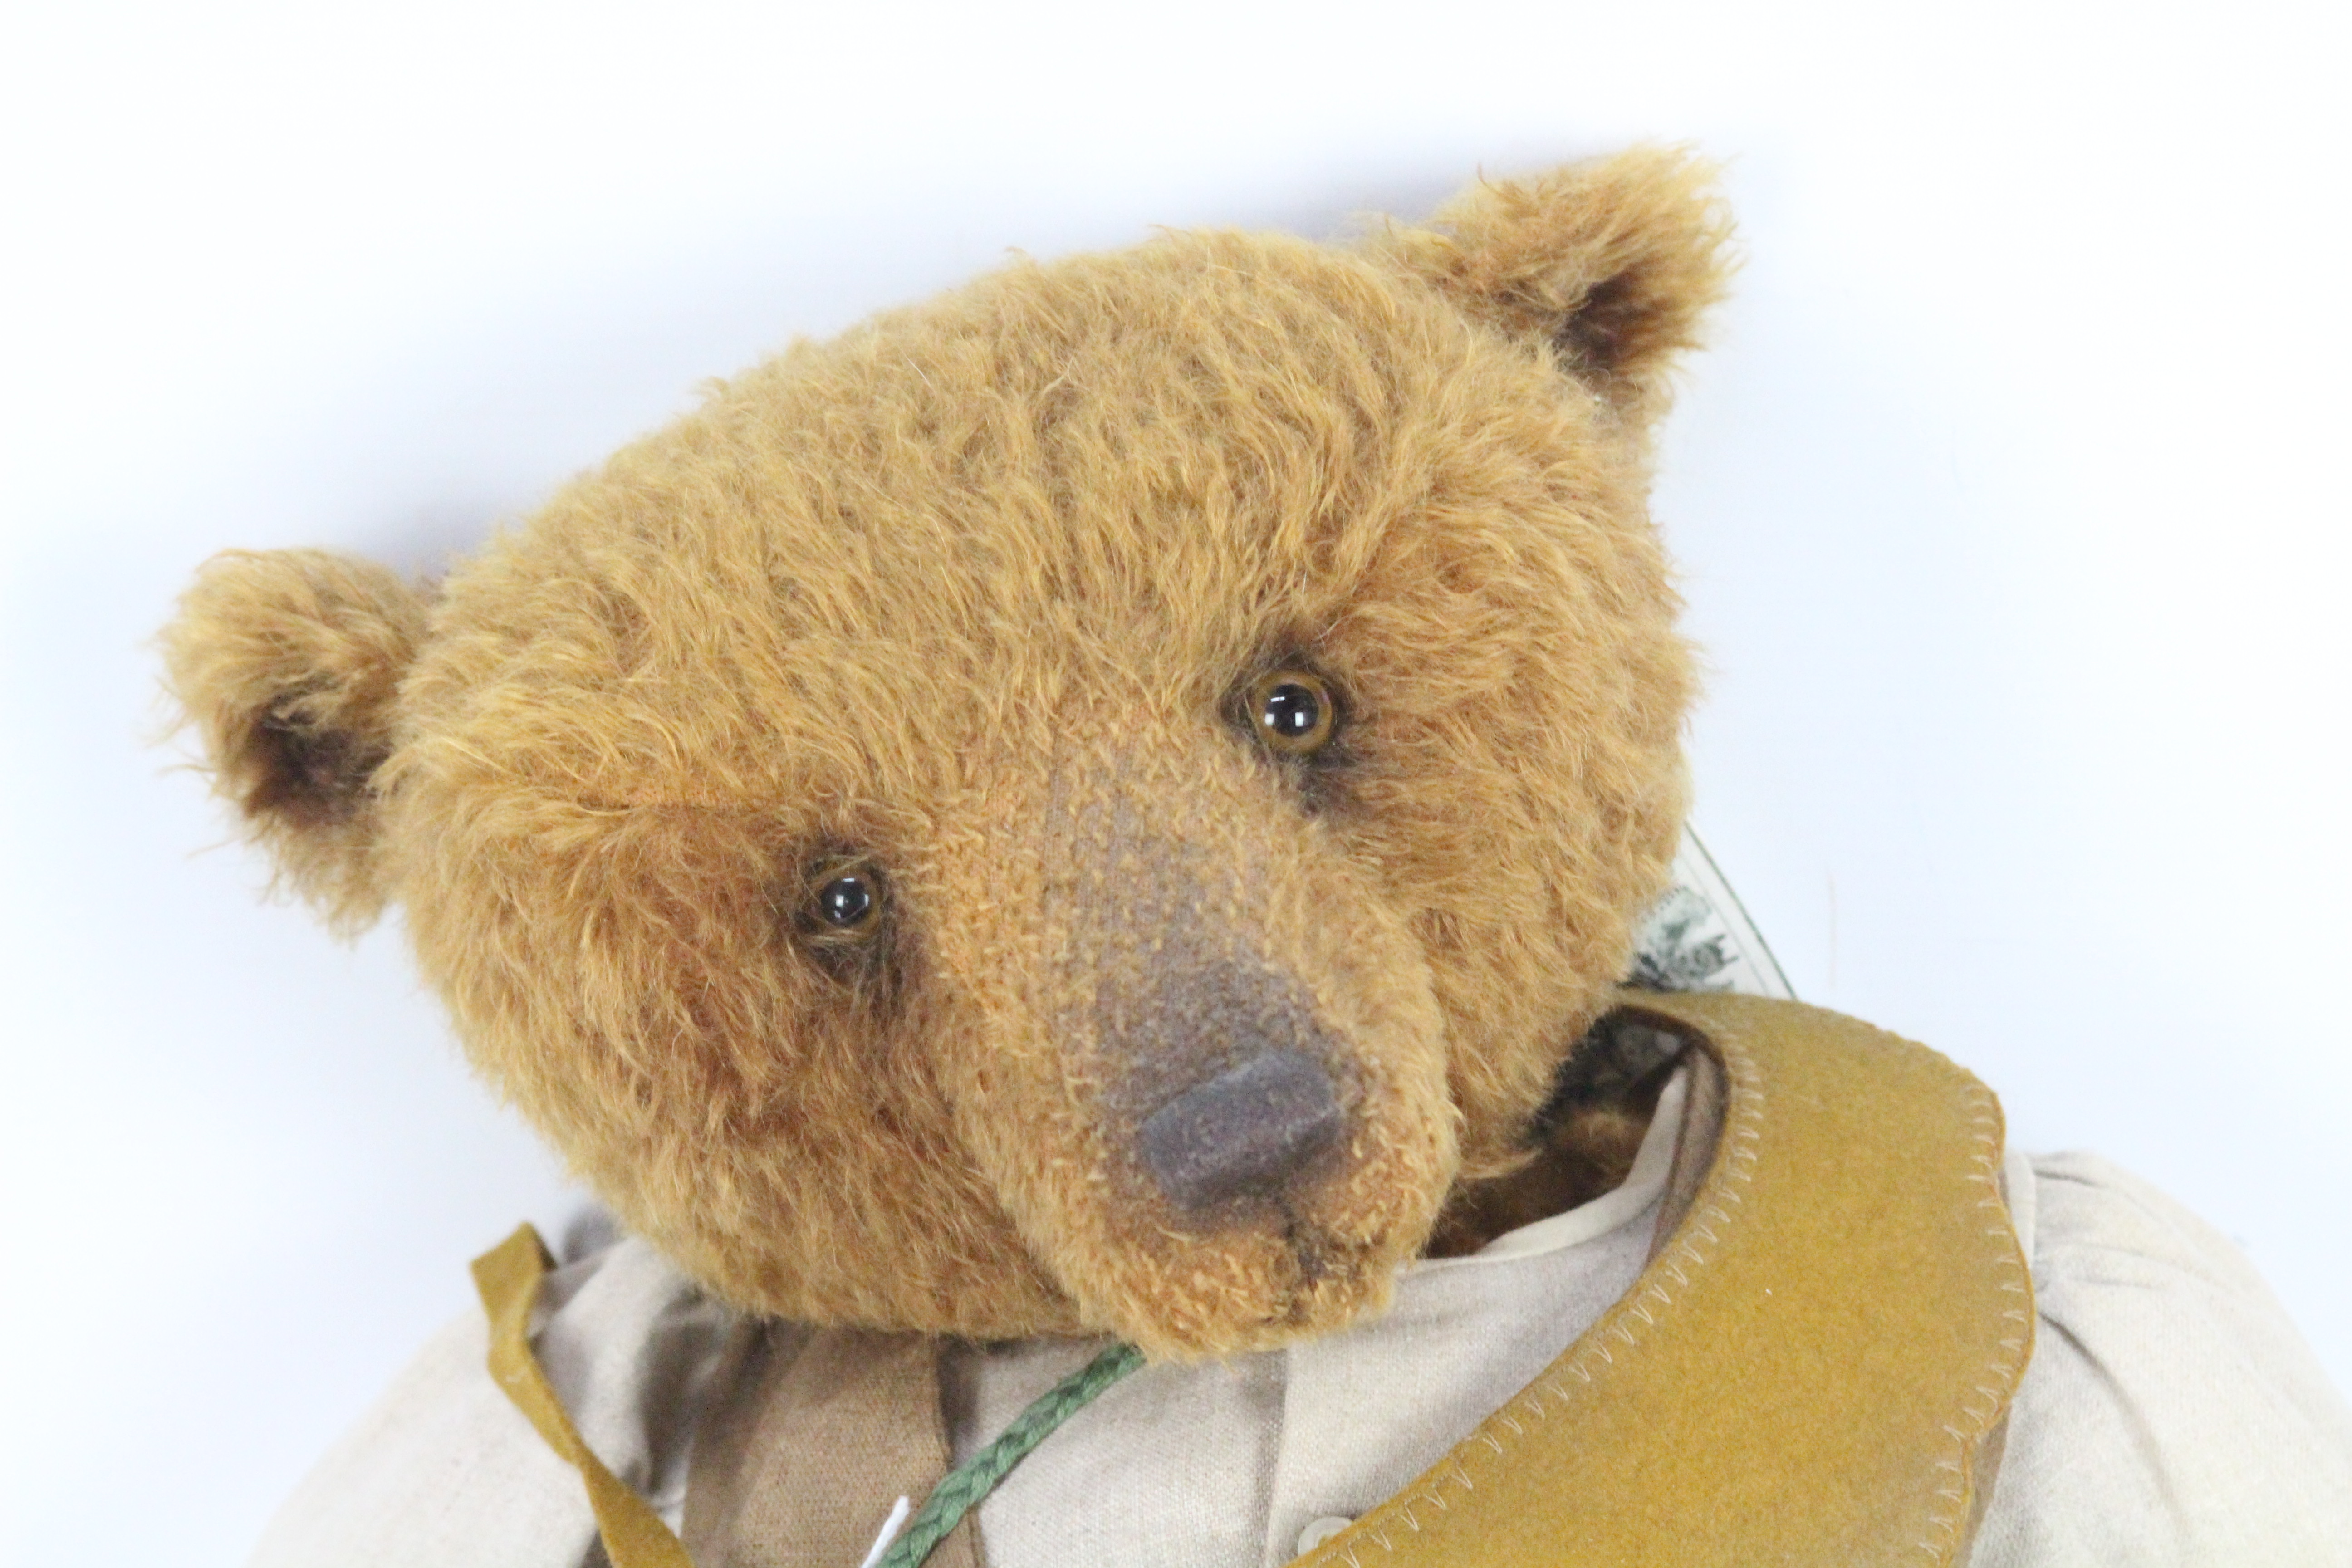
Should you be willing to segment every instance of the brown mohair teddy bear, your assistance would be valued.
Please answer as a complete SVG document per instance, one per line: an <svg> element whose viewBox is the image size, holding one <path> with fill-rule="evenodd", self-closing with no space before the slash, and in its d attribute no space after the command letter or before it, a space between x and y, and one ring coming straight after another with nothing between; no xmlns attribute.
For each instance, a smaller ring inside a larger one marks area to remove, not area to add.
<svg viewBox="0 0 2352 1568"><path fill-rule="evenodd" d="M226 554L206 566L165 638L170 677L225 795L293 888L349 931L395 900L468 1054L637 1237L604 1351L583 1350L579 1276L533 1314L537 1244L485 1260L497 1384L588 1481L605 1549L621 1567L683 1562L665 1513L709 1567L855 1559L909 1446L850 1419L868 1405L917 1410L931 1479L1059 1342L1110 1339L1152 1363L1088 1441L1125 1456L1022 1493L1076 1509L1145 1473L1185 1494L1096 1561L1404 1563L1957 1561L1979 1524L2035 1321L2020 1238L2093 1235L2157 1201L2071 1169L2055 1187L2004 1148L1990 1094L1934 1054L1795 1004L1647 999L1619 985L1677 845L1692 665L1645 498L1669 369L1726 285L1727 224L1697 163L1645 150L1468 192L1426 227L1385 226L1349 247L1217 232L1007 270L752 369L428 586L316 551ZM482 1460L526 1429L485 1378L474 1346L371 1418L374 1440L425 1432L409 1493L347 1454L327 1481L373 1507L267 1561L582 1563L594 1536L498 1534L499 1510L546 1520L545 1451ZM1306 1395L1233 1394L1298 1347L1370 1345L1407 1276L1431 1344L1505 1346L1435 1406L1396 1334L1367 1415L1320 1426ZM2048 1476L2116 1475L2124 1520L2152 1418L2053 1380L1997 1536L2014 1563L2059 1510ZM1226 1429L1242 1405L1297 1432L1283 1487L1355 1491L1337 1519L1277 1498L1214 1544L1189 1536L1276 1463ZM2068 1321L2086 1378L2171 1364L2189 1338L2107 1331L2094 1312ZM980 1559L955 1506L889 1549ZM1065 1560L1072 1536L991 1534L999 1568ZM695 1300L722 1304L733 1350L678 1352ZM1013 1462L992 1443L940 1485L978 1495ZM631 1425L565 1412L615 1406L589 1372L620 1364ZM1033 1444L1069 1410L1053 1392L1007 1431ZM447 1489L494 1470L505 1490L467 1515ZM1387 1422L1412 1428L1351 1471L1349 1444Z"/></svg>
<svg viewBox="0 0 2352 1568"><path fill-rule="evenodd" d="M1667 572L1645 510L1650 435L1670 365L1725 284L1727 224L1691 162L1648 153L1469 194L1435 227L1385 230L1353 250L1234 233L1173 235L1132 252L1026 265L753 369L674 426L624 451L430 589L320 552L226 554L207 566L167 637L171 679L226 793L294 887L349 931L395 899L469 1054L621 1217L725 1300L753 1312L984 1338L1105 1330L1160 1355L1208 1355L1323 1331L1376 1307L1456 1191L1528 1164L1531 1121L1627 965L1632 923L1660 888L1683 813L1678 734L1692 686Z"/></svg>

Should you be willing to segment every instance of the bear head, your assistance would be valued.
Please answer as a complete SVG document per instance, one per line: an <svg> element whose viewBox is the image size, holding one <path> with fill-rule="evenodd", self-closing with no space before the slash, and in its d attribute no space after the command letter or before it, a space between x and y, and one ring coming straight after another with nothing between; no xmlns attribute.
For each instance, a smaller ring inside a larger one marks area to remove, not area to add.
<svg viewBox="0 0 2352 1568"><path fill-rule="evenodd" d="M1669 363L1723 286L1726 226L1695 163L1647 150L1468 193L1425 228L1388 227L1347 248L1232 233L1172 234L1131 250L1009 269L761 365L558 495L429 590L323 552L233 552L207 564L164 637L169 676L224 793L293 886L348 930L393 900L470 1057L625 1220L721 1298L762 1314L984 1338L1108 1331L1160 1355L1212 1354L1321 1332L1383 1302L1394 1270L1425 1247L1448 1196L1526 1162L1531 1121L1628 960L1631 924L1662 885L1683 809L1678 737L1692 679L1666 568L1647 518L1648 441Z"/></svg>

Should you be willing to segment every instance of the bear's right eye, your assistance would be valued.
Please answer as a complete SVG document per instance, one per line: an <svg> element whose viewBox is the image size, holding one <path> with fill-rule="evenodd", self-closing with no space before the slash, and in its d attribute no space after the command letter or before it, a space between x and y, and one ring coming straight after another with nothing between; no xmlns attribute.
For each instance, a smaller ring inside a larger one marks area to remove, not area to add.
<svg viewBox="0 0 2352 1568"><path fill-rule="evenodd" d="M878 900L873 879L864 875L853 874L833 879L818 890L817 900L819 920L830 928L845 931L864 931L874 923L878 914Z"/></svg>
<svg viewBox="0 0 2352 1568"><path fill-rule="evenodd" d="M886 889L879 870L868 862L846 857L829 857L810 868L804 885L805 892L799 922L804 934L818 944L830 946L858 942L873 934L880 927L886 904Z"/></svg>

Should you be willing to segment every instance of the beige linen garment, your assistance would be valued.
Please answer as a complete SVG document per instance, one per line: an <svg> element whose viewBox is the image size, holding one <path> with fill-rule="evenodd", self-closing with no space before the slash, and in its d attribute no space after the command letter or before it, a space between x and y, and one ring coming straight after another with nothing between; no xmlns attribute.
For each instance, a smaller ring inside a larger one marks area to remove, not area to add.
<svg viewBox="0 0 2352 1568"><path fill-rule="evenodd" d="M1971 1562L1980 1568L2059 1568L2074 1564L2352 1565L2352 1415L2237 1249L2168 1199L2093 1155L2027 1159L2011 1152L2003 1176L2038 1295L2038 1348L2012 1406L2006 1450ZM1388 1496L1510 1396L1632 1282L1645 1255L1675 1116L1661 1115L1625 1189L1501 1238L1480 1255L1413 1266L1387 1317L1297 1348L1203 1366L1146 1368L1081 1413L1018 1468L980 1510L981 1539L989 1567L1258 1568L1287 1561L1311 1525L1360 1513ZM602 1561L581 1486L488 1379L482 1322L471 1315L444 1332L289 1501L256 1555L257 1568L356 1568L429 1563L446 1568L591 1568ZM589 1443L676 1525L693 1433L728 1321L638 1241L573 1260L551 1283L537 1348ZM950 1433L961 1458L1092 1348L1048 1343L950 1352L944 1369Z"/></svg>
<svg viewBox="0 0 2352 1568"><path fill-rule="evenodd" d="M604 1568L581 1476L548 1447L488 1373L488 1321L476 1309L439 1332L373 1408L324 1458L274 1519L252 1561L257 1568ZM675 1525L684 1499L693 1430L732 1320L642 1242L615 1240L606 1226L577 1225L562 1249L564 1264L544 1285L533 1346L553 1388L593 1450Z"/></svg>
<svg viewBox="0 0 2352 1568"><path fill-rule="evenodd" d="M1347 1332L1215 1364L1148 1367L1108 1392L1014 1471L981 1506L979 1529L990 1568L1080 1563L1152 1568L1272 1568L1298 1554L1302 1534L1318 1521L1360 1515L1401 1489L1541 1372L1632 1285L1646 1261L1686 1093L1687 1068L1672 1079L1624 1186L1591 1203L1508 1234L1472 1257L1420 1262L1402 1271L1390 1312ZM1099 1344L1041 1342L1010 1347L951 1349L941 1370L955 1459L961 1462L1003 1429L1029 1402L1094 1354Z"/></svg>

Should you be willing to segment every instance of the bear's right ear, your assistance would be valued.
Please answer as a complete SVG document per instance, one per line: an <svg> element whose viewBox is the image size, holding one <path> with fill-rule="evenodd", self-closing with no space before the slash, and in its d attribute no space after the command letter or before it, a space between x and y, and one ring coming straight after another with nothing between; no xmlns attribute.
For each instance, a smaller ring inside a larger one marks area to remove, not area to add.
<svg viewBox="0 0 2352 1568"><path fill-rule="evenodd" d="M281 878L342 931L362 929L380 912L386 892L380 871L381 815L373 777L392 752L394 692L425 636L425 598L383 566L320 551L226 552L205 564L162 638L168 689L200 737L215 791L237 808L247 837L270 852Z"/></svg>

